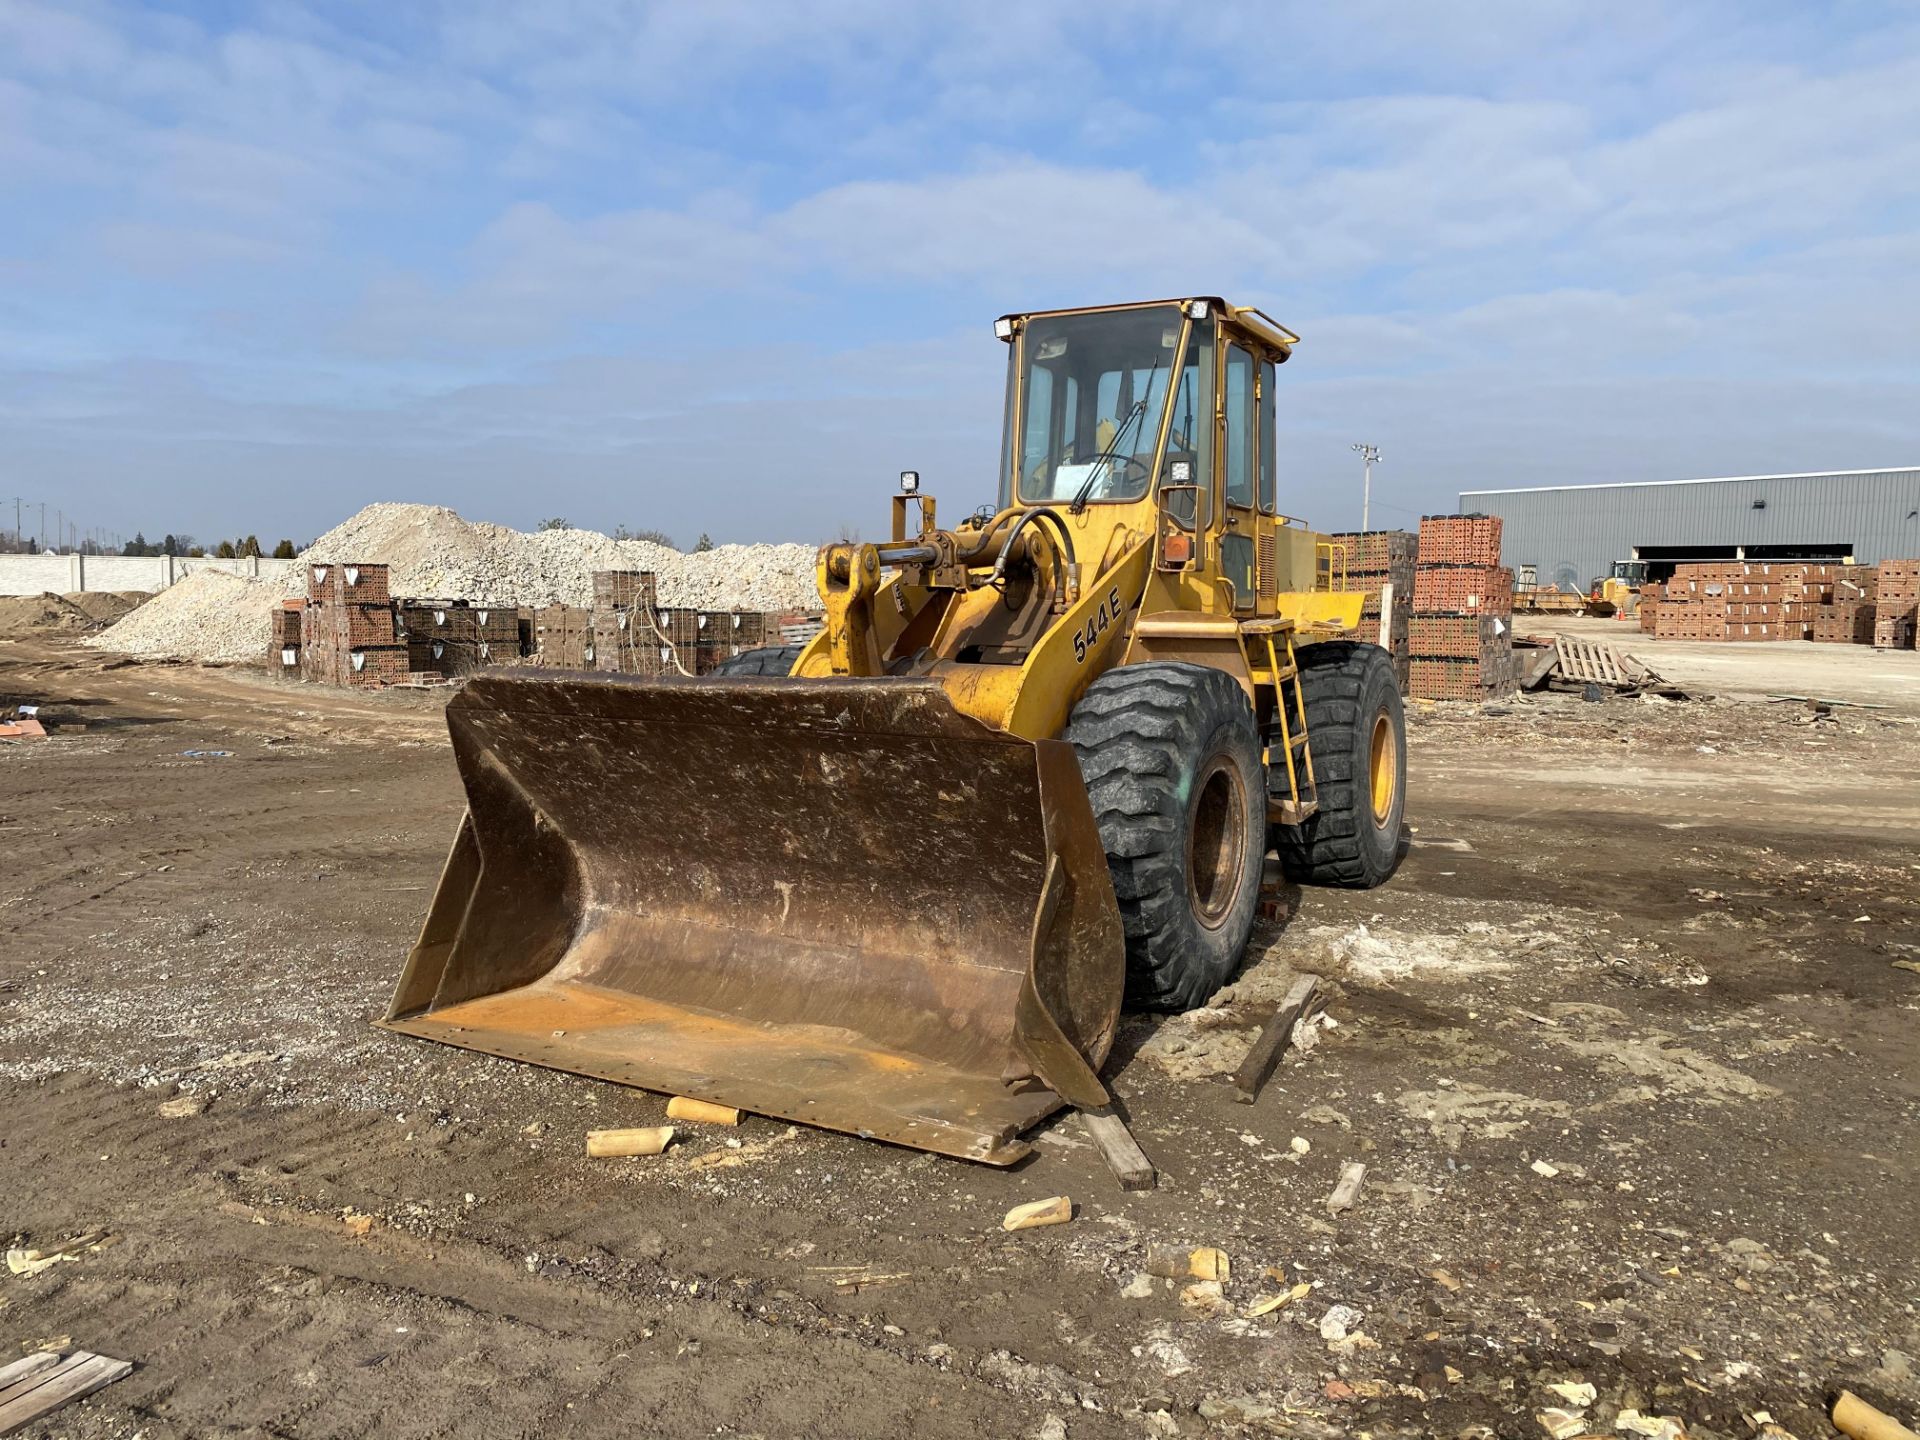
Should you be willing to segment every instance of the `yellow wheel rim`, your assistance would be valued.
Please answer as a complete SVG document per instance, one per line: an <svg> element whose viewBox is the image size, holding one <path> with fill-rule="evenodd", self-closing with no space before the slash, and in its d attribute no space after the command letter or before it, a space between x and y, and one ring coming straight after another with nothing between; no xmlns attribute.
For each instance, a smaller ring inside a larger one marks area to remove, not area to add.
<svg viewBox="0 0 1920 1440"><path fill-rule="evenodd" d="M1398 761L1398 744L1390 714L1383 710L1376 717L1372 730L1369 754L1369 772L1372 810L1376 823L1385 823L1391 814L1396 796Z"/></svg>

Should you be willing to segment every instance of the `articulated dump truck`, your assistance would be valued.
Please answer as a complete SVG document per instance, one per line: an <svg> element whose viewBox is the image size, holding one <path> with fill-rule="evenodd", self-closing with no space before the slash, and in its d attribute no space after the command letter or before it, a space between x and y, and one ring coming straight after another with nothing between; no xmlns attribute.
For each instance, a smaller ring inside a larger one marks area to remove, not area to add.
<svg viewBox="0 0 1920 1440"><path fill-rule="evenodd" d="M748 652L699 680L503 670L474 676L450 702L447 719L469 806L385 1023L394 1030L521 1060L1003 1166L1028 1153L1022 1132L1064 1104L1093 1108L1109 1100L1100 1076L1121 1010L1194 1008L1236 971L1255 921L1269 852L1294 883L1363 887L1386 881L1400 857L1405 761L1403 710L1387 652L1352 640L1364 597L1346 588L1343 550L1279 511L1275 377L1299 338L1258 311L1204 297L1005 316L995 326L1010 355L998 501L946 529L911 471L893 498L890 540L826 545L817 559L825 628L805 647Z"/></svg>

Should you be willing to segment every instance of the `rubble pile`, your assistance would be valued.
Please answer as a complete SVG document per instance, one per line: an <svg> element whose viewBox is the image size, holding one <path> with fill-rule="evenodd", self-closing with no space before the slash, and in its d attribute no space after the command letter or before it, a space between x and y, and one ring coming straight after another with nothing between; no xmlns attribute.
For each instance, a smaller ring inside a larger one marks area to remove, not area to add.
<svg viewBox="0 0 1920 1440"><path fill-rule="evenodd" d="M47 592L36 595L0 596L0 634L12 634L42 629L79 630L93 628L119 618L145 600L147 595L106 592L77 592L65 595Z"/></svg>
<svg viewBox="0 0 1920 1440"><path fill-rule="evenodd" d="M523 533L501 525L467 521L448 507L376 502L316 540L302 555L307 561L380 563L389 566L394 593L515 606L591 605L593 574L598 571L647 571L657 576L658 604L672 608L759 611L817 610L814 547L798 544L728 545L691 555L646 541L618 540L595 531L569 529Z"/></svg>
<svg viewBox="0 0 1920 1440"><path fill-rule="evenodd" d="M646 541L620 540L592 531L569 529L524 533L496 524L468 521L446 506L376 502L317 539L301 556L310 563L386 565L394 595L460 601L499 607L591 606L595 572L648 572L655 576L659 606L690 611L809 612L818 610L814 548L799 544L728 545L692 555ZM150 601L135 615L86 643L142 657L186 659L220 663L254 661L267 651L281 599L305 594L307 567L301 564L282 581L256 580L199 570Z"/></svg>
<svg viewBox="0 0 1920 1440"><path fill-rule="evenodd" d="M105 630L82 640L86 645L147 658L191 660L218 663L257 662L265 651L273 620L285 593L281 582L238 576L215 570L198 570L161 592Z"/></svg>

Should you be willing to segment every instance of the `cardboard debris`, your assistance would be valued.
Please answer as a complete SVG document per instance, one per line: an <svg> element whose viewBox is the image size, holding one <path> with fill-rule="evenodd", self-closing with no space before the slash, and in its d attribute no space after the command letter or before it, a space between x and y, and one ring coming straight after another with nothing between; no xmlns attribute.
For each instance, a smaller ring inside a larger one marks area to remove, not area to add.
<svg viewBox="0 0 1920 1440"><path fill-rule="evenodd" d="M1258 1318L1310 1294L1312 1289L1310 1284L1303 1282L1294 1285L1289 1289L1254 1302L1244 1313L1247 1318Z"/></svg>
<svg viewBox="0 0 1920 1440"><path fill-rule="evenodd" d="M1614 1420L1616 1430L1649 1437L1653 1440L1686 1440L1686 1431L1681 1421L1677 1417L1645 1415L1632 1407L1620 1411Z"/></svg>
<svg viewBox="0 0 1920 1440"><path fill-rule="evenodd" d="M1593 1405L1597 1397L1596 1387L1590 1383L1580 1382L1553 1382L1546 1387L1574 1407L1580 1409L1585 1409Z"/></svg>
<svg viewBox="0 0 1920 1440"><path fill-rule="evenodd" d="M96 1253L118 1243L119 1235L97 1232L90 1232L63 1245L47 1250L24 1248L11 1248L6 1253L7 1267L12 1274L29 1276L38 1274L56 1264L76 1260L84 1253Z"/></svg>

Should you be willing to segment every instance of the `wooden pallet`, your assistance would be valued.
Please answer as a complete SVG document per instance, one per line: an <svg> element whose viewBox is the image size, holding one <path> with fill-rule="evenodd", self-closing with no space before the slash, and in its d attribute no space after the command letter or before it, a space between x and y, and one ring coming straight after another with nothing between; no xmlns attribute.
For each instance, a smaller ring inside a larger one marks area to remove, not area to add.
<svg viewBox="0 0 1920 1440"><path fill-rule="evenodd" d="M1554 645L1559 676L1568 681L1596 683L1618 689L1632 688L1652 678L1652 672L1645 666L1607 644L1568 636L1557 636Z"/></svg>
<svg viewBox="0 0 1920 1440"><path fill-rule="evenodd" d="M49 1352L37 1353L0 1369L0 1436L8 1435L73 1400L84 1397L129 1374L134 1366L129 1362L78 1350L65 1355Z"/></svg>

